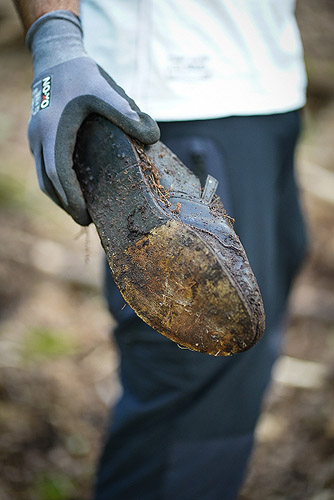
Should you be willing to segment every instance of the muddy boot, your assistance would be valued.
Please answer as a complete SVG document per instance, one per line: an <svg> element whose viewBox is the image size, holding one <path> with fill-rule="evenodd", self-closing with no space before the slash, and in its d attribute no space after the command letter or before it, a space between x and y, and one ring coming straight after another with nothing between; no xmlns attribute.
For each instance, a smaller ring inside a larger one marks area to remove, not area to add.
<svg viewBox="0 0 334 500"><path fill-rule="evenodd" d="M264 330L264 313L261 295L244 250L233 228L233 221L226 213L219 197L215 193L218 182L209 175L203 190L198 178L161 142L145 147L127 136L117 127L103 118L91 115L80 128L74 159L76 172L86 200L89 213L97 229L115 281L125 300L138 315L153 328L180 345L193 350L215 355L229 355L247 350L259 340Z"/></svg>

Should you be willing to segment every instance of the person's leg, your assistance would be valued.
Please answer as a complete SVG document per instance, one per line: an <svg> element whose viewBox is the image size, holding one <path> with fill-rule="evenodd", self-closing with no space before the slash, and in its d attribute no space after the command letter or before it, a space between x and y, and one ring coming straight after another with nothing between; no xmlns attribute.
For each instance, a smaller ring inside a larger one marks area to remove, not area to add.
<svg viewBox="0 0 334 500"><path fill-rule="evenodd" d="M102 458L98 481L97 498L101 500L118 499L181 499L205 498L209 500L233 499L238 491L252 446L254 428L258 414L263 391L266 385L275 353L262 343L243 355L227 358L217 358L180 349L173 343L155 332L137 318L133 318L132 322L116 332L122 357L121 366L121 379L124 392L112 415L109 433Z"/></svg>
<svg viewBox="0 0 334 500"><path fill-rule="evenodd" d="M181 349L169 340L154 331L133 314L128 306L121 311L122 303L111 290L114 286L108 276L109 303L119 322L115 335L120 350L123 393L114 410L100 463L96 492L96 500L127 499L163 500L204 498L208 500L232 500L237 495L252 446L254 429L259 413L264 390L269 380L272 363L277 355L278 331L289 282L294 270L291 265L291 253L296 261L303 245L303 233L293 242L284 232L285 225L280 223L282 201L279 196L284 197L284 213L289 213L297 229L301 223L291 168L297 125L295 115L291 113L272 117L231 118L197 122L161 124L162 138L180 158L204 180L207 171L220 180L220 194L229 214L237 218L237 230L249 256L263 293L269 328L260 343L247 352L227 358L218 358ZM278 283L279 272L285 273L286 279ZM288 240L290 246L288 252L284 249ZM286 233L295 234L292 227Z"/></svg>

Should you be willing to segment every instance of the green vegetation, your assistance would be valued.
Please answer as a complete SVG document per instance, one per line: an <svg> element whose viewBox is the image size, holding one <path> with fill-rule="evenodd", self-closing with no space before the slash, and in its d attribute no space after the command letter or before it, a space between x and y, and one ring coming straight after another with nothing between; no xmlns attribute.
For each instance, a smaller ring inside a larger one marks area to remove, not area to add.
<svg viewBox="0 0 334 500"><path fill-rule="evenodd" d="M5 174L0 174L0 208L13 208L17 207L21 209L24 202L25 196L25 187L24 183L15 178Z"/></svg>
<svg viewBox="0 0 334 500"><path fill-rule="evenodd" d="M22 347L22 354L23 358L32 361L39 361L71 354L75 351L75 346L73 341L65 332L54 330L48 327L35 327L26 333L23 346Z"/></svg>
<svg viewBox="0 0 334 500"><path fill-rule="evenodd" d="M38 478L33 489L34 494L37 500L67 500L72 497L75 492L74 486L72 482L65 474L58 473L56 474L48 475L46 474Z"/></svg>

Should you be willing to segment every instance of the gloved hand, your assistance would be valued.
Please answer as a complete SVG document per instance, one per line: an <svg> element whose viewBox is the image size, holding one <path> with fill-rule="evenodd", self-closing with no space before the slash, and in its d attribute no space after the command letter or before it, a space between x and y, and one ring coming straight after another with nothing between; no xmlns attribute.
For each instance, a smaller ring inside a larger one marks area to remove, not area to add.
<svg viewBox="0 0 334 500"><path fill-rule="evenodd" d="M134 102L125 93L86 53L83 47L81 26L79 18L69 11L58 10L47 14L38 19L30 28L27 34L26 43L32 52L34 65L34 80L32 86L32 103L28 134L30 146L35 159L40 188L70 214L76 222L82 225L90 224L90 219L83 196L72 165L72 157L75 145L77 132L81 124L90 113L100 114L121 128L129 135L146 144L152 144L159 139L159 129L155 121L147 115L141 112Z"/></svg>

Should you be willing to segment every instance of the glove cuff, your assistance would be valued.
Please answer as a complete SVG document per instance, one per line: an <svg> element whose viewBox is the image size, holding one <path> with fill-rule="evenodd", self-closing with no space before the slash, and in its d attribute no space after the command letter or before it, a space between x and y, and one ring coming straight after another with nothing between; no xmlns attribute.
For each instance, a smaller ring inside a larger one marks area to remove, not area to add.
<svg viewBox="0 0 334 500"><path fill-rule="evenodd" d="M33 58L34 72L35 76L56 65L75 58L87 56L83 46L83 34L80 20L73 12L66 10L57 10L45 14L35 21L29 29L26 36L26 45L31 50Z"/></svg>
<svg viewBox="0 0 334 500"><path fill-rule="evenodd" d="M77 26L81 32L82 36L82 28L81 23L79 17L70 11L66 10L55 10L57 11L52 11L42 16L35 21L31 26L27 32L25 40L27 47L32 51L32 45L33 39L36 33L41 26L50 20L62 19L70 22Z"/></svg>

